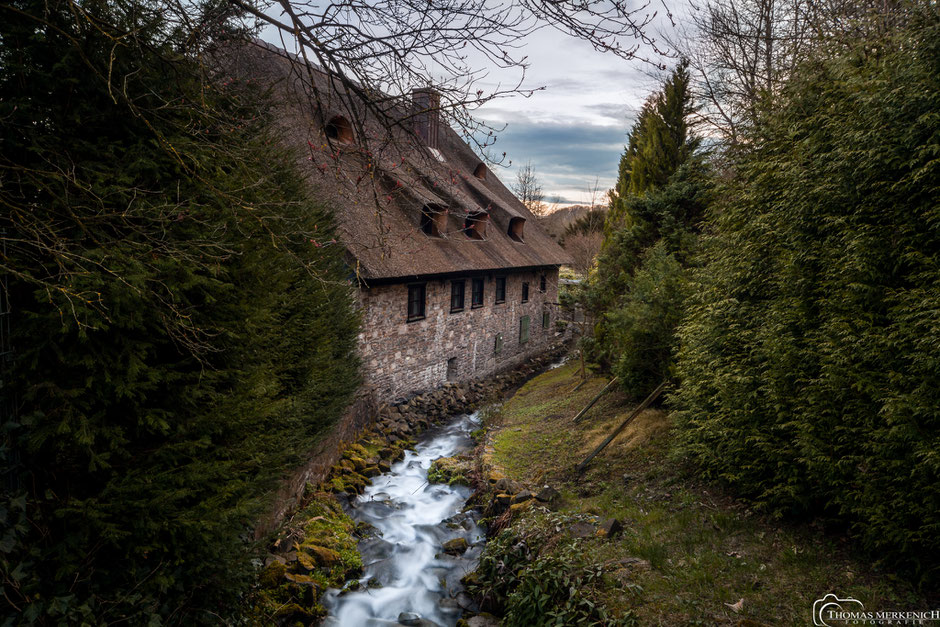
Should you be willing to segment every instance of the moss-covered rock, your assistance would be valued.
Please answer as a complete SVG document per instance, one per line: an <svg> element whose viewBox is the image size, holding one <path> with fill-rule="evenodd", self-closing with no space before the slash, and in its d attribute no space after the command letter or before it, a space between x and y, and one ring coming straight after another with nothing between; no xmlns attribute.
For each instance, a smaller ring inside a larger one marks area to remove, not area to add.
<svg viewBox="0 0 940 627"><path fill-rule="evenodd" d="M310 625L318 618L310 609L303 607L297 603L288 603L276 609L274 616L275 620L279 623L292 625L298 623L305 626Z"/></svg>
<svg viewBox="0 0 940 627"><path fill-rule="evenodd" d="M299 539L296 550L285 556L287 565L276 559L259 573L258 584L254 604L259 617L264 617L264 624L270 623L271 617L280 625L311 625L326 613L318 603L319 594L327 587L341 587L348 578L361 572L362 562L357 549L356 525L343 511L338 502L328 493L321 491L307 495L309 500L305 507L292 518L293 525L282 530L282 537ZM342 483L342 478L334 477L338 482ZM331 482L330 489L337 487Z"/></svg>
<svg viewBox="0 0 940 627"><path fill-rule="evenodd" d="M470 485L468 477L473 464L469 457L460 456L458 457L440 458L432 462L428 474L428 481L431 483L444 483L450 485Z"/></svg>
<svg viewBox="0 0 940 627"><path fill-rule="evenodd" d="M444 552L451 555L462 555L469 547L467 540L463 538L455 538L444 543L443 548Z"/></svg>
<svg viewBox="0 0 940 627"><path fill-rule="evenodd" d="M371 453L363 446L357 443L349 445L343 452L343 457L351 460L354 458L366 459L365 458L371 457Z"/></svg>
<svg viewBox="0 0 940 627"><path fill-rule="evenodd" d="M307 571L311 571L316 570L317 564L313 556L305 552L298 551L297 556L297 562L301 568Z"/></svg>
<svg viewBox="0 0 940 627"><path fill-rule="evenodd" d="M529 500L522 502L513 504L508 508L512 516L515 516L531 508L533 504L533 500Z"/></svg>
<svg viewBox="0 0 940 627"><path fill-rule="evenodd" d="M259 586L267 588L273 588L281 583L287 571L286 565L277 561L276 560L263 569L259 577Z"/></svg>
<svg viewBox="0 0 940 627"><path fill-rule="evenodd" d="M318 566L330 568L337 564L341 559L340 553L335 550L321 546L315 545L303 545L303 550L310 555Z"/></svg>

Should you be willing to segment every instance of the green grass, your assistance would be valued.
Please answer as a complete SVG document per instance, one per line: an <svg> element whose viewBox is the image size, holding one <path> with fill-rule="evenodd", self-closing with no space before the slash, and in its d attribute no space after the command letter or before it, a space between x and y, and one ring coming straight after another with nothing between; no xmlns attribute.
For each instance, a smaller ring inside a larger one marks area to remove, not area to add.
<svg viewBox="0 0 940 627"><path fill-rule="evenodd" d="M649 562L649 568L613 569L595 598L616 614L633 610L641 625L735 624L746 618L753 624L782 625L810 625L813 601L830 592L860 599L868 610L933 608L903 580L869 565L873 560L854 555L845 537L824 533L814 525L770 520L717 489L699 482L692 471L670 455L672 437L668 415L655 409L642 413L579 477L573 467L632 410L617 391L603 397L578 426L570 420L607 383L593 378L574 393L578 367L573 364L547 372L525 384L489 421L491 449L486 462L511 478L534 487L549 483L562 493L561 515L590 514L619 519L625 531L613 541L599 539L577 540L584 564L601 564L633 556ZM559 551L573 542L560 532L558 541L545 544ZM728 605L744 599L743 611L736 613Z"/></svg>

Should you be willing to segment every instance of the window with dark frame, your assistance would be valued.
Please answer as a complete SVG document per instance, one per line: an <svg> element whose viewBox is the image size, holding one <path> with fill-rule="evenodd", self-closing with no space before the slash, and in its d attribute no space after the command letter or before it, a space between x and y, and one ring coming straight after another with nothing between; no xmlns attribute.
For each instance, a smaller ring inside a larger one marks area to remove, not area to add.
<svg viewBox="0 0 940 627"><path fill-rule="evenodd" d="M529 340L529 328L530 316L522 316L520 319L519 344L526 344Z"/></svg>
<svg viewBox="0 0 940 627"><path fill-rule="evenodd" d="M539 288L540 292L545 293L547 289L547 284L546 275L542 274L540 278Z"/></svg>
<svg viewBox="0 0 940 627"><path fill-rule="evenodd" d="M451 313L463 311L465 298L465 280L460 280L458 281L451 281L451 305L450 309Z"/></svg>
<svg viewBox="0 0 940 627"><path fill-rule="evenodd" d="M511 239L517 242L524 243L523 234L525 219L520 217L515 217L510 219L508 234Z"/></svg>
<svg viewBox="0 0 940 627"><path fill-rule="evenodd" d="M505 303L506 291L506 277L496 277L495 282L495 304Z"/></svg>
<svg viewBox="0 0 940 627"><path fill-rule="evenodd" d="M503 339L501 333L497 333L495 337L494 350L494 354L498 355L502 352L503 344Z"/></svg>
<svg viewBox="0 0 940 627"><path fill-rule="evenodd" d="M521 302L524 303L528 302L529 296L529 284L526 282L522 282L522 293Z"/></svg>
<svg viewBox="0 0 940 627"><path fill-rule="evenodd" d="M542 328L544 329L548 329L550 324L550 315L548 311L544 311L542 315Z"/></svg>
<svg viewBox="0 0 940 627"><path fill-rule="evenodd" d="M425 318L426 295L426 284L408 285L408 310L407 321L413 321Z"/></svg>
<svg viewBox="0 0 940 627"><path fill-rule="evenodd" d="M482 307L484 304L484 278L474 278L472 281L471 307L474 308Z"/></svg>

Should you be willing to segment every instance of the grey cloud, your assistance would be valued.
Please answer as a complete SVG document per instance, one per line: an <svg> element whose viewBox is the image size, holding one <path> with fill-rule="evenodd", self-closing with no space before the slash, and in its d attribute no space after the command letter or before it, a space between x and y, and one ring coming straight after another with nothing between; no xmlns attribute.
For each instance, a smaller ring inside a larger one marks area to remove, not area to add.
<svg viewBox="0 0 940 627"><path fill-rule="evenodd" d="M622 104L606 103L600 103L585 106L586 109L593 111L620 124L623 124L629 127L636 115L636 111L635 107Z"/></svg>
<svg viewBox="0 0 940 627"><path fill-rule="evenodd" d="M554 196L555 190L587 189L593 186L596 178L602 191L613 185L616 178L620 156L626 142L626 126L594 126L581 123L545 123L517 122L509 125L499 137L493 151L500 155L504 150L514 166L499 173L501 177L506 182L514 180L515 167L530 161L541 182L546 197Z"/></svg>

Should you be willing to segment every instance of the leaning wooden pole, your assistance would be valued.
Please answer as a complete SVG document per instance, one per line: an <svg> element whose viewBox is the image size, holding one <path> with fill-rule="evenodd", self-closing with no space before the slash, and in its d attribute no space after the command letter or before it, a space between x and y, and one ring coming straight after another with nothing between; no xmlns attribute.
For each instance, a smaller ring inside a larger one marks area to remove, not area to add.
<svg viewBox="0 0 940 627"><path fill-rule="evenodd" d="M573 423L577 423L585 414L613 385L619 378L615 376L590 402L587 406L582 409L573 419Z"/></svg>
<svg viewBox="0 0 940 627"><path fill-rule="evenodd" d="M663 391L668 386L668 381L663 381L613 432L590 454L576 467L577 472L582 472L593 458L597 455L607 446L611 443L614 439L629 423L652 403Z"/></svg>

